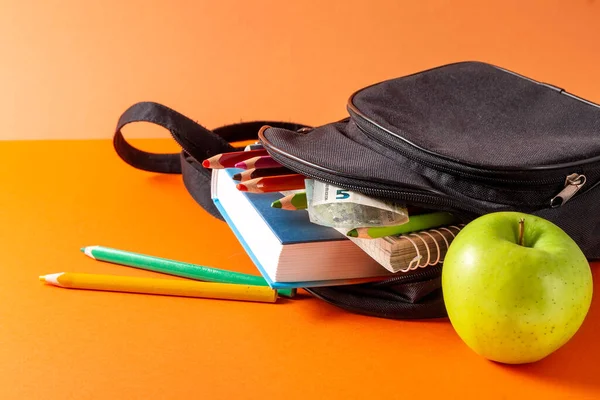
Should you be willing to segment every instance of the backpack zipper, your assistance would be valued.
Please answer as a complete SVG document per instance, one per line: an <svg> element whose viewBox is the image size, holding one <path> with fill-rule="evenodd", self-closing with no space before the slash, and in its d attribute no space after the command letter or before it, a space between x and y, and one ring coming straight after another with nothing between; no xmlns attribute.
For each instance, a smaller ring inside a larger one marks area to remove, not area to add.
<svg viewBox="0 0 600 400"><path fill-rule="evenodd" d="M586 182L586 176L574 173L569 175L565 180L564 188L554 197L550 200L550 205L553 209L561 206L568 202L584 185Z"/></svg>
<svg viewBox="0 0 600 400"><path fill-rule="evenodd" d="M348 111L356 125L367 137L384 146L392 148L405 157L427 166L435 170L445 172L468 180L515 185L531 186L555 185L564 181L566 177L572 174L574 169L581 169L576 166L571 166L569 171L563 168L550 178L539 178L531 177L532 174L539 174L542 169L518 170L497 170L474 167L462 164L458 166L456 161L442 159L441 156L437 156L421 148L380 126L366 116L354 106L351 98L348 104Z"/></svg>
<svg viewBox="0 0 600 400"><path fill-rule="evenodd" d="M307 162L285 152L280 149L273 146L264 136L264 127L259 133L259 139L274 160L287 167L307 177L344 188L350 190L381 198L392 198L398 200L405 201L416 206L429 207L433 207L455 213L459 216L466 213L471 214L467 218L471 218L476 215L480 215L485 212L480 209L446 197L442 194L434 195L416 191L400 190L392 187L388 187L384 185L345 176Z"/></svg>
<svg viewBox="0 0 600 400"><path fill-rule="evenodd" d="M400 283L407 280L411 280L422 281L428 279L432 279L437 278L441 275L442 269L443 261L441 261L437 264L432 266L428 266L424 267L422 271L414 272L403 273L400 275L388 278L384 280L371 283L367 284L370 286L385 286L393 284Z"/></svg>

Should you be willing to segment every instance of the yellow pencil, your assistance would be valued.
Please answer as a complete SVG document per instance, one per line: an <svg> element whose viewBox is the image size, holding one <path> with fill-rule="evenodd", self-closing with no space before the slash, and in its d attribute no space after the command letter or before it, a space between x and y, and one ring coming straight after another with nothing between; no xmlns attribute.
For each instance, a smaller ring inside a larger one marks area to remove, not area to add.
<svg viewBox="0 0 600 400"><path fill-rule="evenodd" d="M152 294L191 297L236 300L274 303L277 298L277 292L269 287L261 286L194 281L188 280L164 279L121 276L77 273L61 272L38 277L42 282L65 288Z"/></svg>

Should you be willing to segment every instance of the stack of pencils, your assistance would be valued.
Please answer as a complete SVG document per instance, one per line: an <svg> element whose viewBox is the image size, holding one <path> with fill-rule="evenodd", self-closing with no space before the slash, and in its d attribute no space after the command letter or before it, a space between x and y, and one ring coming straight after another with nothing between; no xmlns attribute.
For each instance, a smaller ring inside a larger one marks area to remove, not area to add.
<svg viewBox="0 0 600 400"><path fill-rule="evenodd" d="M213 169L235 168L245 170L242 172L234 174L232 178L239 182L236 186L238 190L251 193L264 193L279 192L301 190L305 188L305 176L297 173L283 166L273 159L264 148L260 148L258 144L254 144L252 148L244 151L231 152L219 154L207 159L202 162L203 167ZM274 202L272 206L276 208L290 209L288 205L292 203L291 197L296 195L290 195ZM305 193L301 193L306 200ZM305 203L304 206L298 208L306 208ZM296 200L294 204L299 204Z"/></svg>

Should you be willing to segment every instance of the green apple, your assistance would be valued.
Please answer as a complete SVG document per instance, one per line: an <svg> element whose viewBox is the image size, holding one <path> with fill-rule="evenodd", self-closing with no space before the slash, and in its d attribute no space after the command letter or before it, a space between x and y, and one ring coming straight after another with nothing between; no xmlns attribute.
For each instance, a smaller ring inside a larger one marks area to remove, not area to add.
<svg viewBox="0 0 600 400"><path fill-rule="evenodd" d="M593 288L590 266L582 251L572 238L559 227L548 220L532 215L514 212L494 212L477 218L466 225L451 243L443 263L442 286L445 303L451 324L461 339L474 351L487 359L503 363L516 364L535 362L554 352L571 339L581 326L590 307Z"/></svg>

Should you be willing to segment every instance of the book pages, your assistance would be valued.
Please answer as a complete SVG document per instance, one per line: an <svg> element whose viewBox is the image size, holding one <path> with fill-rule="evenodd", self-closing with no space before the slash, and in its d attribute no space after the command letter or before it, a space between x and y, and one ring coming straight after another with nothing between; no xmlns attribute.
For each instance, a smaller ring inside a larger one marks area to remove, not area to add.
<svg viewBox="0 0 600 400"><path fill-rule="evenodd" d="M442 262L449 246L456 235L464 225L452 225L408 234L371 239L347 237L386 269L392 272L405 272L419 268L436 265ZM337 230L344 234L344 229L338 228Z"/></svg>

